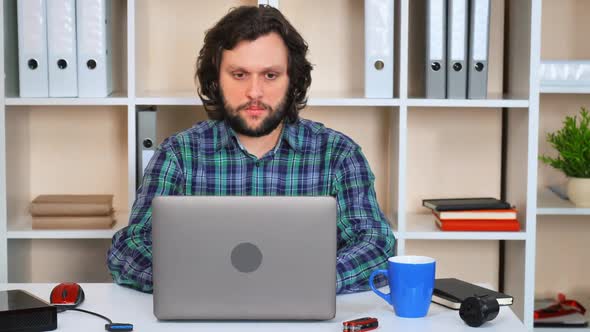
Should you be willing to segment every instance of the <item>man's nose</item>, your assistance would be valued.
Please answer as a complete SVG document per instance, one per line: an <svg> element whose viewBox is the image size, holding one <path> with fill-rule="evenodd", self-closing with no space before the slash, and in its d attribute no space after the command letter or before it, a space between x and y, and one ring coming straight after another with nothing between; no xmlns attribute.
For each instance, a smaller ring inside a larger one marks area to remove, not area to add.
<svg viewBox="0 0 590 332"><path fill-rule="evenodd" d="M263 93L262 86L262 80L257 75L253 75L250 80L247 92L247 96L252 100L256 100L261 98Z"/></svg>

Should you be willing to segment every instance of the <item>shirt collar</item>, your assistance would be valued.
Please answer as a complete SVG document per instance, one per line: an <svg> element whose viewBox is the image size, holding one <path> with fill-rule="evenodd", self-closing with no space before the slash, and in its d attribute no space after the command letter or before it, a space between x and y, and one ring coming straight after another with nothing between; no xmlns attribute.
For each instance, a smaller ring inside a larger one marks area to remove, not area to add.
<svg viewBox="0 0 590 332"><path fill-rule="evenodd" d="M219 121L217 141L215 145L215 152L227 147L234 148L240 146L235 132L231 128L227 121ZM299 120L293 124L285 123L277 148L282 141L286 142L295 152L301 152L302 147L301 147L303 139L298 136Z"/></svg>
<svg viewBox="0 0 590 332"><path fill-rule="evenodd" d="M216 152L226 147L233 147L236 142L231 142L235 139L235 135L226 121L218 121L217 129L217 139L214 150Z"/></svg>
<svg viewBox="0 0 590 332"><path fill-rule="evenodd" d="M286 122L284 127L281 139L287 143L288 143L291 148L296 152L300 153L302 150L303 136L300 137L299 133L300 123L299 118L295 123L291 124Z"/></svg>

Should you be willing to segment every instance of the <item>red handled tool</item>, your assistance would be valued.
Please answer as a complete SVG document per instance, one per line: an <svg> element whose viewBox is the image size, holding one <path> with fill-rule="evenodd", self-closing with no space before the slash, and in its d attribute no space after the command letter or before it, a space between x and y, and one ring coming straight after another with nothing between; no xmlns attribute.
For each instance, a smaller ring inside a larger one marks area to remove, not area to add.
<svg viewBox="0 0 590 332"><path fill-rule="evenodd" d="M557 302L551 306L534 311L534 318L538 319L542 318L555 317L562 316L577 312L585 314L586 310L580 303L574 300L568 300L564 294L558 292Z"/></svg>
<svg viewBox="0 0 590 332"><path fill-rule="evenodd" d="M343 322L343 332L360 332L373 330L378 328L378 322L377 318L369 317L365 317L357 319Z"/></svg>

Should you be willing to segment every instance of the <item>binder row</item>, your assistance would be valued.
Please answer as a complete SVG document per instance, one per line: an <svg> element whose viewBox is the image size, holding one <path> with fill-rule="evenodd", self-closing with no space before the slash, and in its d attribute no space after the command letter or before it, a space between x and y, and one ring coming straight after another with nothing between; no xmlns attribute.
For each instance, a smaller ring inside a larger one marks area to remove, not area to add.
<svg viewBox="0 0 590 332"><path fill-rule="evenodd" d="M490 7L490 0L427 0L427 18L426 59L425 67L426 77L426 97L438 99L450 98L459 99L487 99Z"/></svg>
<svg viewBox="0 0 590 332"><path fill-rule="evenodd" d="M541 87L551 87L555 86L566 87L586 87L590 86L590 61L584 60L547 60L541 62L539 70L539 79L541 83Z"/></svg>
<svg viewBox="0 0 590 332"><path fill-rule="evenodd" d="M107 97L112 91L111 62L111 44L110 31L111 27L110 0L18 0L17 5L18 35L19 85L20 97Z"/></svg>

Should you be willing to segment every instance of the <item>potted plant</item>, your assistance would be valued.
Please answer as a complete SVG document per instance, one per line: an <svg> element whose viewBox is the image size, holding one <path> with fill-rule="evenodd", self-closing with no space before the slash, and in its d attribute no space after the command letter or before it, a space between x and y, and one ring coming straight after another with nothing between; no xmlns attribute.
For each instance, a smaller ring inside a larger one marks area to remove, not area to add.
<svg viewBox="0 0 590 332"><path fill-rule="evenodd" d="M547 134L546 139L558 152L557 158L553 158L545 155L540 156L539 159L550 166L563 172L568 177L567 190L568 197L576 206L585 207L590 207L590 115L586 109L582 107L580 113L580 122L577 115L572 116L567 116L563 122L563 127L556 132Z"/></svg>

